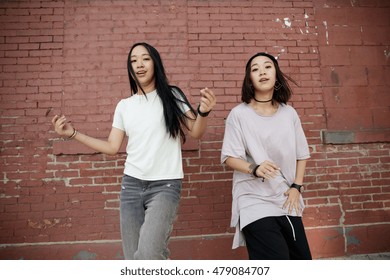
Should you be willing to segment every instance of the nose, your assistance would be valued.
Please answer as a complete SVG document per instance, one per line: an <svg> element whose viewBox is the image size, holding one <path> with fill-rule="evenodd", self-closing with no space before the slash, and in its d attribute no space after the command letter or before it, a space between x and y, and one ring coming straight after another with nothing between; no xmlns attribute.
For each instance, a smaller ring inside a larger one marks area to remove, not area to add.
<svg viewBox="0 0 390 280"><path fill-rule="evenodd" d="M265 74L265 68L260 68L259 71L259 75L261 76Z"/></svg>
<svg viewBox="0 0 390 280"><path fill-rule="evenodd" d="M138 67L136 68L140 68L144 67L144 65L142 59L141 60L137 60L136 66Z"/></svg>

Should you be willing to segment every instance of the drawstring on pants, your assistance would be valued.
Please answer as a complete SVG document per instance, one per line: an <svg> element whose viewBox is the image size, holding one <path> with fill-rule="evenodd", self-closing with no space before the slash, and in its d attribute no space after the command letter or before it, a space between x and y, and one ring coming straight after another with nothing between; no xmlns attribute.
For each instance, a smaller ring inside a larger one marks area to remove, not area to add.
<svg viewBox="0 0 390 280"><path fill-rule="evenodd" d="M288 216L286 214L286 217L292 229L293 237L294 241L296 241L295 232L293 225L290 220Z"/></svg>

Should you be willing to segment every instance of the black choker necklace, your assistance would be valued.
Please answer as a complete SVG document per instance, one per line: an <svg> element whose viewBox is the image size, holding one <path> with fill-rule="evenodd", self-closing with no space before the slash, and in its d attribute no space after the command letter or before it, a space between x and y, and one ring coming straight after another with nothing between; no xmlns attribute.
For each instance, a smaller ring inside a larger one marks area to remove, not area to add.
<svg viewBox="0 0 390 280"><path fill-rule="evenodd" d="M263 103L267 103L272 101L273 99L272 98L268 100L264 101L260 100L257 100L253 95L253 97L256 102Z"/></svg>

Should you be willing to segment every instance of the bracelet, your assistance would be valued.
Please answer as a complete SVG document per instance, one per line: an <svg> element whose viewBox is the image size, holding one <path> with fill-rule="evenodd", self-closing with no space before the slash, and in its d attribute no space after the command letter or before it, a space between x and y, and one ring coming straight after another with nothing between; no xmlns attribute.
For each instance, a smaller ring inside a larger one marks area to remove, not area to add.
<svg viewBox="0 0 390 280"><path fill-rule="evenodd" d="M252 173L253 176L258 178L259 177L256 172L260 165L256 165L253 169L251 173Z"/></svg>
<svg viewBox="0 0 390 280"><path fill-rule="evenodd" d="M294 188L297 189L301 194L301 189L303 189L303 186L301 185L299 185L295 183L293 183L290 187L290 188Z"/></svg>
<svg viewBox="0 0 390 280"><path fill-rule="evenodd" d="M69 140L73 139L76 135L77 134L77 130L74 128L74 130L71 136L68 137Z"/></svg>
<svg viewBox="0 0 390 280"><path fill-rule="evenodd" d="M251 175L255 177L256 175L255 176L256 169L257 169L259 165L257 165L254 163L252 163L251 165L250 163L249 170L250 168L249 172Z"/></svg>
<svg viewBox="0 0 390 280"><path fill-rule="evenodd" d="M198 105L197 111L200 116L203 117L207 117L211 111L211 110L207 112L201 112L200 109L200 105Z"/></svg>
<svg viewBox="0 0 390 280"><path fill-rule="evenodd" d="M251 164L250 166L251 170L250 172L252 176L258 178L262 178L262 182L264 182L265 178L261 176L258 176L256 172L257 170L260 166L261 165Z"/></svg>

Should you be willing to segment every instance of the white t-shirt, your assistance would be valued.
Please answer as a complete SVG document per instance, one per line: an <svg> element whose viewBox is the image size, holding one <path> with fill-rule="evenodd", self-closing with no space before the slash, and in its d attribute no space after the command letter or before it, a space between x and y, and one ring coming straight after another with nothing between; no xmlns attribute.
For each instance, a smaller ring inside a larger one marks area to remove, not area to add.
<svg viewBox="0 0 390 280"><path fill-rule="evenodd" d="M126 149L127 155L124 171L124 174L143 180L182 179L183 175L181 147L181 141L180 137L172 138L167 131L163 114L163 106L160 98L155 91L142 95L135 94L128 98L121 100L117 105L115 112L112 126L124 131L128 137L128 141ZM178 102L179 105L183 112L187 112L190 108L185 104Z"/></svg>

